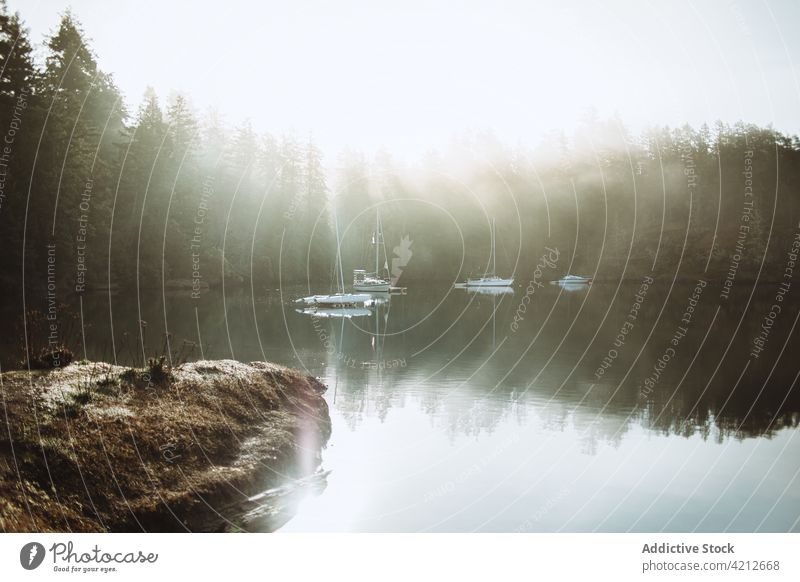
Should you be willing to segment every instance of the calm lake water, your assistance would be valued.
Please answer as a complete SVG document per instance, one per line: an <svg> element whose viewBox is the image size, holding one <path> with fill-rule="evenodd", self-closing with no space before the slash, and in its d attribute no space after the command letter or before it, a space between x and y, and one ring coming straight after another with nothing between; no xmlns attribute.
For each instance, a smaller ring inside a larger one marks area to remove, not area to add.
<svg viewBox="0 0 800 582"><path fill-rule="evenodd" d="M322 456L321 475L311 485L294 487L280 519L260 528L296 531L800 531L800 459L798 375L797 302L782 301L782 313L769 317L779 289L771 285L753 289L739 282L729 298L722 298L717 282L701 286L659 280L648 286L636 281L571 289L518 285L511 294L478 294L443 286L417 288L350 319L299 314L289 300L308 290L286 289L259 293L211 291L193 300L186 291L165 296L151 291L137 303L135 295L87 296L83 299L87 356L110 360L111 314L119 360L129 359L121 334L136 332L138 318L146 321L152 350L166 326L173 335L172 350L178 352L183 340L200 341L205 358L264 359L304 369L326 382L333 425L332 437ZM766 317L772 320L761 354L751 354Z"/></svg>

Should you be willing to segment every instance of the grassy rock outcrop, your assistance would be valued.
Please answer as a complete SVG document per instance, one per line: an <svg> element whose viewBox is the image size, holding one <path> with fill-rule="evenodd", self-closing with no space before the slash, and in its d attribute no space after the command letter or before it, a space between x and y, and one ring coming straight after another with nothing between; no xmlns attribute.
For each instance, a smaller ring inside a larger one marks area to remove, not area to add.
<svg viewBox="0 0 800 582"><path fill-rule="evenodd" d="M79 363L55 370L5 372L0 377L0 529L7 531L180 531L236 529L238 508L259 492L313 474L319 465L320 452L331 434L328 407L322 395L326 387L312 377L284 367L259 362L248 364L224 360L195 362L169 368L154 361L148 369L131 369L103 363Z"/></svg>

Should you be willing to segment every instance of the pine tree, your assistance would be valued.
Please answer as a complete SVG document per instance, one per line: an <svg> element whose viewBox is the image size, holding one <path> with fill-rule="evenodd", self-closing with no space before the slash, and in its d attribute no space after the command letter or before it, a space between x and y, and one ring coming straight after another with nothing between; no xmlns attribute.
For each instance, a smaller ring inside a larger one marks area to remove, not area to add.
<svg viewBox="0 0 800 582"><path fill-rule="evenodd" d="M228 136L219 112L212 108L207 111L204 117L201 125L200 154L203 164L208 168L214 168L215 171L223 168L223 154L226 148L228 140Z"/></svg>
<svg viewBox="0 0 800 582"><path fill-rule="evenodd" d="M341 240L341 250L344 263L354 258L359 265L365 256L366 249L365 244L373 228L371 220L357 220L362 211L371 205L370 191L369 168L362 153L351 150L345 150L340 157L340 169L337 177L335 194L332 199L332 203L335 208L333 219L337 221Z"/></svg>
<svg viewBox="0 0 800 582"><path fill-rule="evenodd" d="M198 141L198 125L187 99L183 94L178 93L172 98L167 110L167 119L172 150L172 156L180 161L185 156L189 157L196 152Z"/></svg>
<svg viewBox="0 0 800 582"><path fill-rule="evenodd" d="M164 151L167 137L167 126L163 119L163 115L156 92L149 86L145 92L143 101L139 108L134 126L131 132L123 176L132 193L131 198L130 215L132 222L137 222L145 196L145 190L156 191L161 184L163 163L169 153Z"/></svg>
<svg viewBox="0 0 800 582"><path fill-rule="evenodd" d="M13 102L20 94L31 93L36 74L32 57L32 49L27 37L27 31L23 26L18 13L8 14L5 0L0 0L0 97L4 106ZM3 107L3 115L7 112Z"/></svg>
<svg viewBox="0 0 800 582"><path fill-rule="evenodd" d="M241 180L243 172L245 179L249 177L253 170L253 165L258 157L258 141L257 136L253 129L250 121L248 119L236 129L228 155L228 159L231 169Z"/></svg>
<svg viewBox="0 0 800 582"><path fill-rule="evenodd" d="M95 80L97 73L97 66L94 55L85 42L82 29L70 12L66 11L62 17L57 32L46 42L49 53L46 59L46 65L41 84L42 92L51 99L62 97L62 108L81 103Z"/></svg>
<svg viewBox="0 0 800 582"><path fill-rule="evenodd" d="M38 133L40 115L36 110L36 97L32 90L36 74L31 56L31 49L27 34L18 14L9 15L5 0L0 0L0 125L6 131L14 125L13 147L10 153L4 152L0 172L2 176L2 187L0 191L0 247L3 251L0 255L0 284L8 282L8 287L18 291L18 277L21 270L21 235L24 225L24 200L23 196L30 179L31 166L36 147L34 138Z"/></svg>
<svg viewBox="0 0 800 582"><path fill-rule="evenodd" d="M94 167L104 125L100 106L110 96L94 90L96 81L106 82L107 78L101 79L94 56L84 39L82 29L68 11L62 16L58 29L46 43L47 53L44 70L36 81L42 107L47 109L46 122L41 128L41 144L36 153L36 165L32 180L31 210L38 218L36 228L41 239L58 243L59 264L75 264L77 254L76 235L82 217L89 214L80 208L82 195L93 178ZM110 90L114 87L105 83L105 88Z"/></svg>

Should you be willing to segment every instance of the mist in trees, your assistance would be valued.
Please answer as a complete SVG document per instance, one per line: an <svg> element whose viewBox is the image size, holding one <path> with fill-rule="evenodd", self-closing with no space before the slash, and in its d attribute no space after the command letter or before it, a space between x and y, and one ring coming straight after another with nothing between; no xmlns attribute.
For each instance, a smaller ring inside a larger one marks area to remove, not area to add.
<svg viewBox="0 0 800 582"><path fill-rule="evenodd" d="M346 282L351 269L372 264L370 241L376 213L380 209L390 265L394 248L405 238L411 241L412 258L403 270L401 285L433 280L445 283L488 270L491 220L497 220L497 271L524 283L546 246L562 250L561 274L576 272L610 280L638 277L643 272L665 277L724 277L734 259L742 277L779 278L787 247L799 223L800 140L771 129L744 124L673 128L654 127L634 137L619 120L588 115L574 135L552 134L536 145L507 146L490 132L465 133L413 163L395 160L388 150L369 155L349 150L330 160L309 135L258 134L248 122L229 128L218 111L197 112L187 94L158 95L149 88L134 111L124 102L111 74L101 71L78 21L68 12L45 44L43 62L36 62L24 23L0 1L0 131L3 135L0 204L0 281L7 304L22 305L24 290L57 288L60 302L68 296L110 287L184 285L188 293L220 285L252 285L259 290L299 284L326 291L335 281L338 230ZM749 216L743 238L743 212ZM47 294L34 294L45 306Z"/></svg>

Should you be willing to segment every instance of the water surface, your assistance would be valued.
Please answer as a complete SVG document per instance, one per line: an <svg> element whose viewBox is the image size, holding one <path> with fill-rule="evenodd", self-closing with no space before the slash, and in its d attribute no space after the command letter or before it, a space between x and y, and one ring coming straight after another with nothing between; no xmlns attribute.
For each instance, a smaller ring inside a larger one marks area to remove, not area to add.
<svg viewBox="0 0 800 582"><path fill-rule="evenodd" d="M718 285L710 283L698 293L694 284L658 280L644 290L640 282L597 284L587 288L518 286L509 294L477 294L444 286L414 289L353 318L322 318L298 313L289 300L307 290L294 288L258 292L255 297L247 290L211 291L193 300L187 291L165 295L158 292L124 293L83 298L87 356L110 359L112 321L116 355L125 360L130 349L122 335L135 336L139 320L147 321L149 350L155 349L165 328L171 333L170 351L200 358L200 347L183 347L184 340L200 343L203 357L274 361L303 369L325 380L334 433L323 456L324 483L294 491L290 510L279 523L259 527L295 531L797 531L800 508L797 372L796 305L788 303L773 325L763 353L752 357L753 341L776 296L775 287L737 288L729 301L720 298Z"/></svg>

